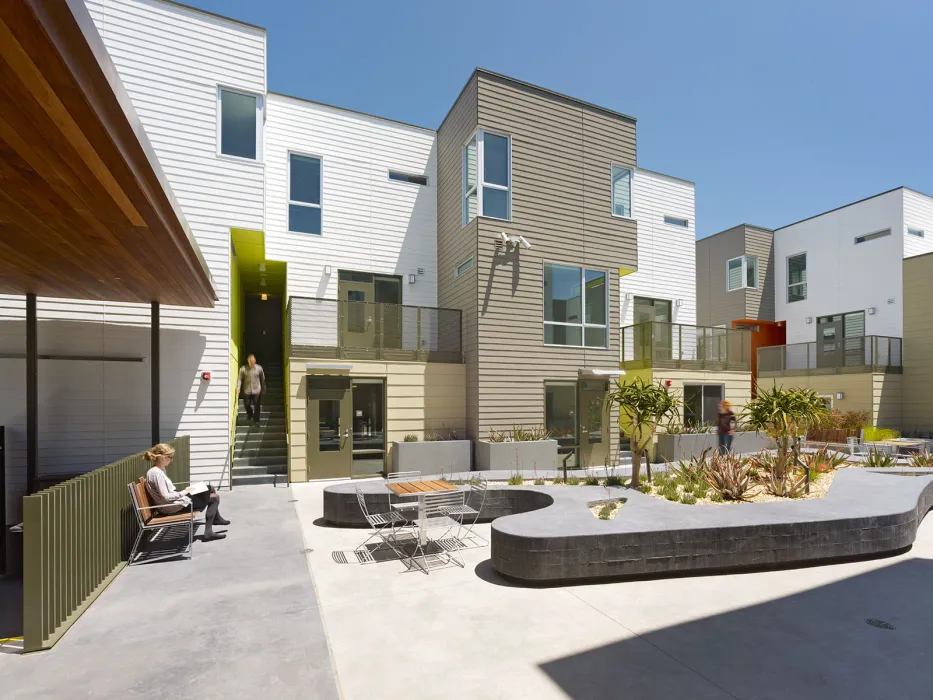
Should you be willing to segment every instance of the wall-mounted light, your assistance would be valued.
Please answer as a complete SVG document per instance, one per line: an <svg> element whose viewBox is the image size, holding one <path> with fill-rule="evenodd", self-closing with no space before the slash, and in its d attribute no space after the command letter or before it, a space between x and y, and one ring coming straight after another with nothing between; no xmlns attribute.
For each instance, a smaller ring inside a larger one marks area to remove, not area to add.
<svg viewBox="0 0 933 700"><path fill-rule="evenodd" d="M837 400L841 400L845 398L845 396L844 392L838 392L834 395Z"/></svg>
<svg viewBox="0 0 933 700"><path fill-rule="evenodd" d="M867 309L867 313L870 315L874 315L876 312L876 307L870 307Z"/></svg>
<svg viewBox="0 0 933 700"><path fill-rule="evenodd" d="M411 284L415 284L416 280L416 276L413 272L408 275L408 283Z"/></svg>
<svg viewBox="0 0 933 700"><path fill-rule="evenodd" d="M805 319L805 323L808 324L812 324L813 320L813 318L811 317L806 317Z"/></svg>
<svg viewBox="0 0 933 700"><path fill-rule="evenodd" d="M683 304L683 299L676 299L675 306L677 307L681 307Z"/></svg>
<svg viewBox="0 0 933 700"><path fill-rule="evenodd" d="M261 299L262 301L266 301L268 300L268 296L266 293L262 293L264 294L261 294Z"/></svg>
<svg viewBox="0 0 933 700"><path fill-rule="evenodd" d="M895 302L895 298L893 297L889 297L891 298L887 298L887 304L894 304Z"/></svg>
<svg viewBox="0 0 933 700"><path fill-rule="evenodd" d="M324 268L324 275L331 275L331 266L329 265L325 265Z"/></svg>
<svg viewBox="0 0 933 700"><path fill-rule="evenodd" d="M259 271L261 272L265 272L266 270L266 266L264 263L260 263L258 266Z"/></svg>
<svg viewBox="0 0 933 700"><path fill-rule="evenodd" d="M624 299L627 301L631 301L632 297L632 293L630 292L626 292L624 295Z"/></svg>
<svg viewBox="0 0 933 700"><path fill-rule="evenodd" d="M261 287L265 287L266 285L266 280L263 278L261 278L260 281L260 285Z"/></svg>

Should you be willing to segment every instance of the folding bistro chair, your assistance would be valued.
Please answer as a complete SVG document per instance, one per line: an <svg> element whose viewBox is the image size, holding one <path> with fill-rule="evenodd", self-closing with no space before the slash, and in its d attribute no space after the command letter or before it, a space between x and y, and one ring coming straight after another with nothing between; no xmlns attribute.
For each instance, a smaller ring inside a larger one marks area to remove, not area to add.
<svg viewBox="0 0 933 700"><path fill-rule="evenodd" d="M847 437L847 443L850 456L868 456L864 446L860 442L859 437Z"/></svg>
<svg viewBox="0 0 933 700"><path fill-rule="evenodd" d="M474 528L482 512L486 498L488 486L487 480L482 477L473 477L470 484L469 499L464 502L462 506L453 508L448 513L453 517L459 519L461 528L465 528L465 533L458 537L459 541L468 540L477 540L483 545L488 544L487 540L479 534L474 532Z"/></svg>
<svg viewBox="0 0 933 700"><path fill-rule="evenodd" d="M410 558L411 562L425 573L429 574L428 558L445 563L452 562L463 569L465 565L459 554L461 547L459 543L460 522L449 515L450 511L463 507L465 493L459 490L449 491L432 492L424 494L424 504L423 517L418 519L413 527L413 532L416 536L414 550ZM449 537L454 529L458 530L455 537ZM426 547L430 548L430 552L426 551Z"/></svg>
<svg viewBox="0 0 933 700"><path fill-rule="evenodd" d="M384 513L370 513L366 505L364 495L358 487L356 491L357 499L365 519L373 530L367 539L356 548L357 555L363 563L371 563L375 561L372 554L384 545L401 555L393 544L396 534L396 526L404 524L407 520L394 510ZM373 538L379 538L382 542L371 550L366 546Z"/></svg>

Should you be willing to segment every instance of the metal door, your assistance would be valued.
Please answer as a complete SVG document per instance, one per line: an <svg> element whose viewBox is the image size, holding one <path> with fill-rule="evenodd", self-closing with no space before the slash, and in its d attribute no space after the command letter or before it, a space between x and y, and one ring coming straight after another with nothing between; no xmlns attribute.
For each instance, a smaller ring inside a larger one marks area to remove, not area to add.
<svg viewBox="0 0 933 700"><path fill-rule="evenodd" d="M821 368L841 367L844 363L844 324L841 316L833 316L832 320L826 319L819 322L817 328L816 357L816 367Z"/></svg>
<svg viewBox="0 0 933 700"><path fill-rule="evenodd" d="M351 349L370 349L374 348L375 332L374 314L375 310L374 297L374 286L372 282L353 281L341 279L338 284L338 293L340 301L340 347Z"/></svg>
<svg viewBox="0 0 933 700"><path fill-rule="evenodd" d="M609 454L608 426L609 422L607 400L608 382L602 381L580 380L577 385L580 422L579 429L579 466L584 467L605 465Z"/></svg>
<svg viewBox="0 0 933 700"><path fill-rule="evenodd" d="M311 375L306 378L308 387L307 424L307 450L308 474L310 479L342 478L351 477L353 439L351 434L352 422L352 403L350 378L346 376Z"/></svg>

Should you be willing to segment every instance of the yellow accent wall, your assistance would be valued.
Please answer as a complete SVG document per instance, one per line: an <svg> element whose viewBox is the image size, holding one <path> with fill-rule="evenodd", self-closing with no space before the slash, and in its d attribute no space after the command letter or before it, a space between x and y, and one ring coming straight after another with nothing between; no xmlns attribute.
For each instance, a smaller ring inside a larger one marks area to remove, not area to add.
<svg viewBox="0 0 933 700"><path fill-rule="evenodd" d="M899 429L902 424L902 410L904 387L903 376L899 374L862 372L830 374L797 375L758 379L761 386L781 386L785 388L809 388L821 395L833 397L833 407L841 411L868 411L872 417L872 424L878 427L895 428ZM843 399L835 398L838 392L843 392Z"/></svg>
<svg viewBox="0 0 933 700"><path fill-rule="evenodd" d="M459 436L465 436L466 416L465 365L443 363L334 361L294 358L290 358L288 395L289 413L288 425L289 445L289 482L308 481L306 426L307 404L307 363L350 365L349 377L384 377L386 381L386 400L387 466L391 469L394 462L393 441L403 441L405 435L414 433L422 440L426 432L444 432L454 429ZM320 370L321 374L347 374L346 371Z"/></svg>
<svg viewBox="0 0 933 700"><path fill-rule="evenodd" d="M236 418L238 408L237 401L236 386L239 368L243 359L241 357L245 318L245 299L235 249L231 243L230 264L229 323L230 332L229 359L231 405L230 412L230 444L234 442Z"/></svg>

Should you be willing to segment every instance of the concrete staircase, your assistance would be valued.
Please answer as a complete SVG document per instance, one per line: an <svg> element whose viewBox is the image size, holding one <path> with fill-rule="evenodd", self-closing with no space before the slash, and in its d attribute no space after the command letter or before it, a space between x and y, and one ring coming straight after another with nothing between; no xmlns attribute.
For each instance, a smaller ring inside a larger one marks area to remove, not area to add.
<svg viewBox="0 0 933 700"><path fill-rule="evenodd" d="M279 483L287 483L287 451L284 384L281 365L263 364L266 381L266 391L261 408L261 426L248 421L242 400L238 402L238 408L233 456L232 477L234 486Z"/></svg>

